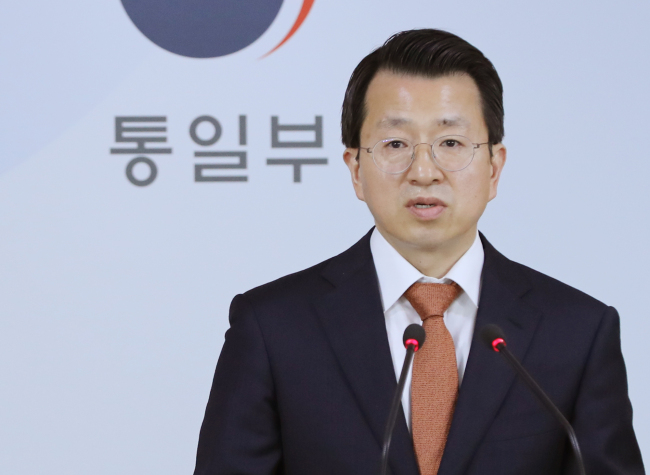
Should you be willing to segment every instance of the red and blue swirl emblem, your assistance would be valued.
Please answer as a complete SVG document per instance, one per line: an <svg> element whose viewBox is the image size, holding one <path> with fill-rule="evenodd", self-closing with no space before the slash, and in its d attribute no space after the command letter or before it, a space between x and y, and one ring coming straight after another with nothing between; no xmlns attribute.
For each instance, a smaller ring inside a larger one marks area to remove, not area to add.
<svg viewBox="0 0 650 475"><path fill-rule="evenodd" d="M263 35L271 25L277 16L284 0L121 0L128 15L138 29L152 42L166 50L179 55L196 58L214 58L234 53L250 45ZM303 0L302 8L292 27L279 44L266 55L276 50L289 40L302 24L307 16L315 0Z"/></svg>

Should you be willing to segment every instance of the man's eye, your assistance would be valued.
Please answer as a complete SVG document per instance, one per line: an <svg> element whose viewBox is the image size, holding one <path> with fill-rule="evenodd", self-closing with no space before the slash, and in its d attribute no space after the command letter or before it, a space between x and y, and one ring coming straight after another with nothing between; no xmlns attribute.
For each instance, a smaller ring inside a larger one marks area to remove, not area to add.
<svg viewBox="0 0 650 475"><path fill-rule="evenodd" d="M393 149L405 148L406 146L407 145L403 142L398 140L393 140L386 143L386 147Z"/></svg>
<svg viewBox="0 0 650 475"><path fill-rule="evenodd" d="M457 147L461 145L457 140L453 139L448 139L446 140L445 140L440 144L442 147L451 148Z"/></svg>

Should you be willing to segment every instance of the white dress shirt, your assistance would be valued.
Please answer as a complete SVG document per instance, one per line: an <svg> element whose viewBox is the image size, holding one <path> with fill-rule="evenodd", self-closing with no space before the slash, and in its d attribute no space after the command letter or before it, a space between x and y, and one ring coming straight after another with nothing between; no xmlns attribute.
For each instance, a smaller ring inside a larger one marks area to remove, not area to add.
<svg viewBox="0 0 650 475"><path fill-rule="evenodd" d="M442 279L425 276L398 253L375 228L370 240L370 246L377 273L390 349L397 380L400 375L406 353L402 340L405 328L412 323L422 324L422 320L403 294L414 282L433 283L448 283L453 280L461 287L463 291L444 314L444 322L454 341L458 369L459 385L462 381L469 352L478 308L482 270L484 261L484 252L478 233L472 245ZM407 376L405 388L402 398L402 403L408 426L411 428L411 370Z"/></svg>

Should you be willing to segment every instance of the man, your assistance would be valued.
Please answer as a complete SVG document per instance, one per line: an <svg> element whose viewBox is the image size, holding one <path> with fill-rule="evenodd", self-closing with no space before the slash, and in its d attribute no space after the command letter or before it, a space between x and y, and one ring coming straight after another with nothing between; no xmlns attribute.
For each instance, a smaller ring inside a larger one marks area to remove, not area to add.
<svg viewBox="0 0 650 475"><path fill-rule="evenodd" d="M231 307L229 331L218 363L199 442L195 475L247 474L337 475L378 473L383 431L404 355L402 332L410 323L423 323L428 339L416 356L391 445L389 468L395 475L508 474L564 474L576 469L565 434L498 356L484 347L475 335L485 324L496 323L505 330L510 347L575 427L589 475L645 473L634 433L616 311L576 290L503 257L477 231L477 221L496 192L504 163L502 85L492 64L475 48L454 35L436 29L400 32L360 62L352 76L344 100L342 120L344 155L357 197L367 203L377 226L348 251L313 267L236 296Z"/></svg>

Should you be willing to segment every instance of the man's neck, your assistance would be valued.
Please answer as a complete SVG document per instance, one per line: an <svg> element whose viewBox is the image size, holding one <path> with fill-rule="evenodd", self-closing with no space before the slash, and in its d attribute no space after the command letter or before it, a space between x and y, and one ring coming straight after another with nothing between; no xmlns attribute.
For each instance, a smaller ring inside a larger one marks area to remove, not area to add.
<svg viewBox="0 0 650 475"><path fill-rule="evenodd" d="M467 252L474 242L478 230L474 226L472 229L451 241L435 245L425 246L415 245L411 243L405 243L384 232L379 229L378 230L390 245L403 257L420 272L424 275L429 277L440 278L444 277L459 259Z"/></svg>

